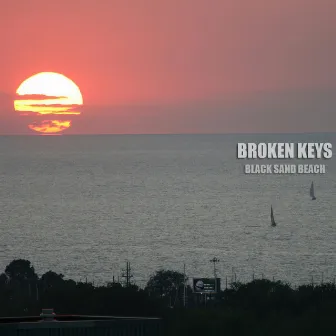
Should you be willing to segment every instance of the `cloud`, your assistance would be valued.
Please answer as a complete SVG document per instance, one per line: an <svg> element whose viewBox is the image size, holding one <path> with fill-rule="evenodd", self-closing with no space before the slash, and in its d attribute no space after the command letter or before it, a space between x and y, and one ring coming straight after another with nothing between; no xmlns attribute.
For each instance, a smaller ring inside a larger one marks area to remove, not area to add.
<svg viewBox="0 0 336 336"><path fill-rule="evenodd" d="M81 115L77 116L58 115L53 117L34 114L26 116L20 116L16 113L1 114L0 134L31 133L27 125L42 121L48 118L53 118L63 121L72 120L71 126L65 134L126 134L181 133L256 133L319 132L334 132L336 123L336 91L328 90L294 92L286 91L277 93L261 92L242 97L235 97L231 99L202 101L191 103L163 105L111 106L85 105L81 107Z"/></svg>
<svg viewBox="0 0 336 336"><path fill-rule="evenodd" d="M58 120L42 120L44 121L34 122L28 125L29 128L37 132L44 133L57 133L62 131L65 130L71 126L71 121L67 120L66 121Z"/></svg>
<svg viewBox="0 0 336 336"><path fill-rule="evenodd" d="M60 115L64 114L69 115L77 115L81 114L80 109L82 105L74 104L39 104L41 103L36 104L36 99L33 104L27 104L26 100L24 104L19 104L15 103L15 109L17 114L22 115L50 115L54 114L55 115Z"/></svg>
<svg viewBox="0 0 336 336"><path fill-rule="evenodd" d="M58 99L66 99L69 97L63 96L52 96L40 94L30 94L20 95L16 94L11 98L14 100L41 100Z"/></svg>
<svg viewBox="0 0 336 336"><path fill-rule="evenodd" d="M237 99L222 101L209 101L185 104L148 106L84 106L81 117L75 120L71 128L71 133L88 133L92 134L106 133L118 134L127 133L134 134L167 133L248 133L331 132L335 132L336 116L336 95L334 90L322 90L318 92L285 92L277 93L261 92L250 96L244 99Z"/></svg>
<svg viewBox="0 0 336 336"><path fill-rule="evenodd" d="M27 111L18 112L20 116L39 116L54 115L61 116L63 115L70 116L68 115L77 116L81 114L81 112L73 110L60 111L54 110L50 111L46 110L41 110L35 111L31 110L27 110Z"/></svg>
<svg viewBox="0 0 336 336"><path fill-rule="evenodd" d="M13 110L14 102L14 100L41 100L41 102L44 100L55 99L59 99L63 98L67 99L67 97L59 96L51 96L38 94L28 95L23 95L11 94L4 92L0 92L0 116L2 111L6 109L7 110ZM49 106L56 106L54 107L61 106L74 106L76 105L71 105L54 104ZM35 106L42 105L43 107L43 104L39 104Z"/></svg>

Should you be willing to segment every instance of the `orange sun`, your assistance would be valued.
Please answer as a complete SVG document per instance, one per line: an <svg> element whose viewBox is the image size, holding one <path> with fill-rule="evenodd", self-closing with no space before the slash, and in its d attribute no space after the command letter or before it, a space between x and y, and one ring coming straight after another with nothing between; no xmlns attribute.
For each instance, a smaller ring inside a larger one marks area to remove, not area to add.
<svg viewBox="0 0 336 336"><path fill-rule="evenodd" d="M35 120L29 123L28 127L36 132L45 133L58 133L71 127L72 121L70 116L80 115L79 108L83 103L82 95L77 85L71 80L62 74L51 72L42 72L32 76L21 83L16 92L17 97L14 102L14 110L22 115L29 116L34 116Z"/></svg>

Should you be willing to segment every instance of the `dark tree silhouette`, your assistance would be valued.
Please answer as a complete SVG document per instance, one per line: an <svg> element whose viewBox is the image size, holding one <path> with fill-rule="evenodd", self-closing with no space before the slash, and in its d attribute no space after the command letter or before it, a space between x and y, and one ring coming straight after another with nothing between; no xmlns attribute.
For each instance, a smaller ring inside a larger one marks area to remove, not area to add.
<svg viewBox="0 0 336 336"><path fill-rule="evenodd" d="M154 275L151 276L146 286L146 290L151 293L159 294L161 296L167 296L184 286L184 274L176 271L168 270L164 270L162 269L157 271Z"/></svg>
<svg viewBox="0 0 336 336"><path fill-rule="evenodd" d="M3 274L0 274L0 286L2 287L7 284L9 279L8 278L6 274L5 273L1 273Z"/></svg>
<svg viewBox="0 0 336 336"><path fill-rule="evenodd" d="M30 281L37 280L38 278L37 274L36 274L33 266L31 266L31 262L27 260L19 259L13 261L6 267L5 272L5 273L10 280L11 281L16 281L20 282L28 280Z"/></svg>
<svg viewBox="0 0 336 336"><path fill-rule="evenodd" d="M151 276L144 291L136 286L125 287L118 283L111 283L101 286L95 286L91 283L74 281L52 271L45 272L39 279L29 261L25 260L14 260L6 268L4 273L0 275L0 316L40 315L41 308L52 307L57 314L68 314L163 317L165 321L165 336L207 335L212 336L248 335L255 336L264 335L283 336L336 335L336 325L334 321L336 314L336 290L335 283L325 283L318 285L306 285L293 289L287 284L279 281L257 280L247 283L235 283L209 300L198 300L199 296L191 294L191 289L187 286L188 300L187 309L181 307L183 295L184 277L182 273L170 270L160 270Z"/></svg>
<svg viewBox="0 0 336 336"><path fill-rule="evenodd" d="M49 271L42 275L42 276L40 280L44 286L48 288L53 287L59 287L63 285L64 283L64 279L63 281L64 275L62 274L58 274L52 271Z"/></svg>

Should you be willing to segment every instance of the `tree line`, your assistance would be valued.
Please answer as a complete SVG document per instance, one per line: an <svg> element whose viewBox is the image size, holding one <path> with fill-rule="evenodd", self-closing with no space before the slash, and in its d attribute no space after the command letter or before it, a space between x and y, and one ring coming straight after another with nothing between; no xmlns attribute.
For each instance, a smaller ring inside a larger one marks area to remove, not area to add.
<svg viewBox="0 0 336 336"><path fill-rule="evenodd" d="M171 270L159 270L152 275L143 290L133 284L124 285L112 281L104 285L96 286L92 283L65 279L64 275L49 271L39 277L29 260L18 259L12 261L0 276L0 317L23 316L38 316L43 308L53 308L57 314L130 316L163 317L167 336L174 335L217 335L309 335L336 334L336 290L335 283L312 284L302 285L294 289L289 284L278 281L271 281L266 279L254 280L248 283L235 282L228 288L211 297L192 293L190 286L185 287L184 274Z"/></svg>

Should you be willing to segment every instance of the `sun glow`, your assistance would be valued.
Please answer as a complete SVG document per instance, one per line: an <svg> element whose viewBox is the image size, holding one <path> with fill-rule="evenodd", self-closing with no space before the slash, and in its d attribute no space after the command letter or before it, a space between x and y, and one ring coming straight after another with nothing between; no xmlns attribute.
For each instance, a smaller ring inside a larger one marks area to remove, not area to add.
<svg viewBox="0 0 336 336"><path fill-rule="evenodd" d="M64 75L52 72L42 72L34 75L22 82L16 92L17 97L14 101L14 108L20 115L29 116L35 116L36 118L66 115L69 116L74 116L82 114L79 110L80 106L83 105L83 100L82 95L77 85L71 80ZM34 121L29 123L28 127L33 130L42 133L58 133L72 126L72 120L67 120L51 119L49 120L44 119L41 121Z"/></svg>

